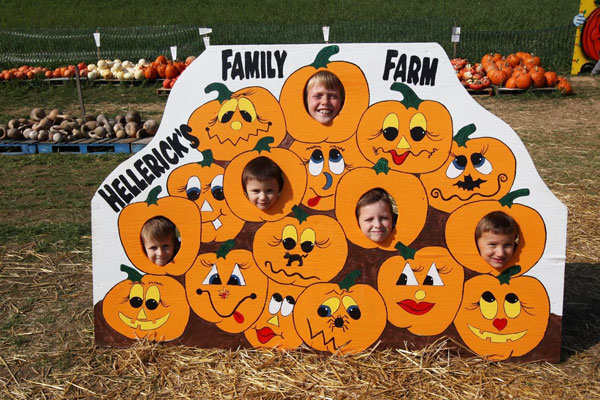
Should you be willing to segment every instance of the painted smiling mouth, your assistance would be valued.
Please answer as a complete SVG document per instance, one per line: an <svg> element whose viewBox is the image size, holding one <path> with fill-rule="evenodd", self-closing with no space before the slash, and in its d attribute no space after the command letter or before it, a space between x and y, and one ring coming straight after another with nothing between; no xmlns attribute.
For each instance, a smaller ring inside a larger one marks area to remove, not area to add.
<svg viewBox="0 0 600 400"><path fill-rule="evenodd" d="M222 318L228 318L232 316L237 323L242 324L244 321L244 316L237 310L245 300L250 299L254 300L258 297L255 293L251 293L251 294L242 298L237 304L234 308L232 312L228 314L221 314L215 307L213 303L211 293L208 291L199 288L196 290L196 294L201 295L204 293L208 294L210 304L212 308L217 315Z"/></svg>
<svg viewBox="0 0 600 400"><path fill-rule="evenodd" d="M390 150L389 152L392 157L392 161L397 165L401 165L406 159L410 153L411 152L407 151L401 154L399 154L394 150Z"/></svg>
<svg viewBox="0 0 600 400"><path fill-rule="evenodd" d="M479 329L468 324L467 323L468 328L478 337L483 340L491 341L489 342L494 343L505 343L509 340L513 342L522 338L527 332L527 330L515 333L503 334L499 334L487 331L482 331Z"/></svg>
<svg viewBox="0 0 600 400"><path fill-rule="evenodd" d="M168 313L164 316L155 320L139 320L130 318L119 312L119 316L120 320L128 326L134 329L139 329L144 331L157 329L158 328L165 324L170 316L170 313Z"/></svg>
<svg viewBox="0 0 600 400"><path fill-rule="evenodd" d="M411 299L406 299L396 303L402 308L402 309L411 314L417 315L421 315L425 314L431 310L435 305L435 303L423 302L416 302Z"/></svg>

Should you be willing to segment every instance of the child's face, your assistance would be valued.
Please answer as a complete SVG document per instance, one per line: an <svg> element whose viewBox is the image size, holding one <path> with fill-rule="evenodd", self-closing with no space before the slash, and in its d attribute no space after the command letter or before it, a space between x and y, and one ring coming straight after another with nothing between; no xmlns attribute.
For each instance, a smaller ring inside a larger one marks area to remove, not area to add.
<svg viewBox="0 0 600 400"><path fill-rule="evenodd" d="M249 201L259 209L264 211L269 209L277 200L279 193L279 186L277 180L274 178L270 178L264 181L259 181L255 179L248 179L246 183L246 193Z"/></svg>
<svg viewBox="0 0 600 400"><path fill-rule="evenodd" d="M307 91L307 106L309 114L316 120L325 125L330 125L341 109L341 100L340 91L337 89L328 89L320 84L316 84Z"/></svg>
<svg viewBox="0 0 600 400"><path fill-rule="evenodd" d="M143 243L148 259L155 264L159 266L163 266L169 263L172 259L174 255L175 248L175 244L173 242L173 238L169 237L163 238L144 238Z"/></svg>
<svg viewBox="0 0 600 400"><path fill-rule="evenodd" d="M392 227L392 218L391 211L388 204L381 200L377 202L360 207L358 220L360 228L364 235L373 241L379 243L385 240L390 234Z"/></svg>
<svg viewBox="0 0 600 400"><path fill-rule="evenodd" d="M491 232L483 232L481 236L477 241L477 246L481 256L488 264L497 269L503 268L513 255L515 247L515 237L511 234L498 234Z"/></svg>

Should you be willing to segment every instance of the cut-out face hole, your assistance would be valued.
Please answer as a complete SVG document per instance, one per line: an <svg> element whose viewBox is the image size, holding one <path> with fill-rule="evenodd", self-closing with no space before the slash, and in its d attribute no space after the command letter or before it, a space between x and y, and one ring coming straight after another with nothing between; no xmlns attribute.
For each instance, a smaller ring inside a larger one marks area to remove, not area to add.
<svg viewBox="0 0 600 400"><path fill-rule="evenodd" d="M324 125L329 126L340 112L343 106L345 94L344 88L338 77L330 72L326 71L319 71L309 79L304 90L305 106L308 113L312 118Z"/></svg>
<svg viewBox="0 0 600 400"><path fill-rule="evenodd" d="M167 218L162 216L158 216L150 219L143 226L140 236L143 249L149 260L153 263L159 266L164 266L171 262L180 247L180 236L176 226L172 221Z"/></svg>

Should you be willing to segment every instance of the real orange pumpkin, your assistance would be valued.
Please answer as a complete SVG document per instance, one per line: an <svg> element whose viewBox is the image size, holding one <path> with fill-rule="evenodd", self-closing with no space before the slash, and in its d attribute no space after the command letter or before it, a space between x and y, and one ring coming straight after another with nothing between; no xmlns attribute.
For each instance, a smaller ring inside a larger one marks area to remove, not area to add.
<svg viewBox="0 0 600 400"><path fill-rule="evenodd" d="M273 142L273 138L268 137L260 139L253 150L241 154L234 158L225 169L223 187L226 200L230 209L241 219L247 221L275 221L284 217L291 211L293 206L300 203L306 190L306 169L301 159L291 151L283 148L271 148L269 144ZM283 175L284 184L277 200L268 210L260 210L247 199L242 182L242 174L247 164L258 156L264 156L269 158L281 168Z"/></svg>
<svg viewBox="0 0 600 400"><path fill-rule="evenodd" d="M519 197L530 195L528 189L520 189L509 193L498 200L484 200L472 202L458 208L450 215L446 223L445 236L448 248L455 259L463 266L477 272L490 274L497 276L503 271L515 265L519 265L522 273L526 272L535 265L542 255L546 245L546 229L544 221L537 211L525 205L513 203ZM480 256L475 239L475 230L478 223L483 217L493 211L501 211L513 217L519 226L518 243L512 257L500 271L491 266Z"/></svg>
<svg viewBox="0 0 600 400"><path fill-rule="evenodd" d="M399 92L403 95L403 101L384 101L371 105L363 115L360 121L356 135L359 149L368 160L375 164L382 156L387 160L391 169L397 171L413 173L423 173L432 171L440 167L448 158L452 142L452 119L447 109L441 103L430 100L421 100L409 86L402 83L397 82L391 85L391 90Z"/></svg>
<svg viewBox="0 0 600 400"><path fill-rule="evenodd" d="M469 124L459 130L454 137L451 155L442 167L430 173L420 175L420 179L426 189L430 205L445 212L450 212L467 203L478 200L487 199L499 199L508 193L514 181L516 169L516 159L509 147L497 139L488 137L470 138L469 136L475 132L476 128L474 124Z"/></svg>
<svg viewBox="0 0 600 400"><path fill-rule="evenodd" d="M379 338L385 327L387 319L385 304L380 294L372 287L366 284L355 284L360 271L353 271L339 283L316 283L306 288L298 298L293 314L294 324L299 335L308 346L320 351L327 351L332 353L351 354L360 352L368 348Z"/></svg>
<svg viewBox="0 0 600 400"><path fill-rule="evenodd" d="M494 277L490 275L484 274L470 279L465 283L462 303L454 321L457 332L468 348L480 356L493 361L498 361L526 354L532 350L540 343L544 336L548 325L550 309L548 295L543 285L537 279L527 276L511 277Z"/></svg>
<svg viewBox="0 0 600 400"><path fill-rule="evenodd" d="M313 63L297 70L288 77L281 90L280 101L285 117L289 134L295 139L303 142L318 143L325 141L332 142L339 142L348 139L355 131L361 115L367 109L369 102L369 90L365 76L359 67L349 62L341 61L330 61L330 57L339 52L339 47L334 45L323 48L317 55ZM329 126L324 125L312 118L306 109L304 91L308 81L315 73L326 70L332 73L338 77L345 89L345 98L343 106L338 115Z"/></svg>
<svg viewBox="0 0 600 400"><path fill-rule="evenodd" d="M278 146L286 133L286 123L279 102L267 89L260 87L246 87L233 92L228 89L223 83L215 82L205 87L206 94L215 91L219 94L216 99L208 102L197 108L189 118L188 125L192 130L190 134L198 138L201 146L199 150L210 149L217 160L229 161L237 155L254 148L259 140L267 136L273 138L273 146Z"/></svg>
<svg viewBox="0 0 600 400"><path fill-rule="evenodd" d="M132 339L141 339L145 338L155 341L169 341L180 337L184 331L189 319L190 311L183 286L173 277L147 274L143 275L130 267L121 264L121 271L128 273L128 278L115 285L106 295L102 303L102 313L108 325L121 334Z"/></svg>
<svg viewBox="0 0 600 400"><path fill-rule="evenodd" d="M234 238L242 229L244 222L233 213L226 202L223 187L223 180L224 168L212 162L211 151L203 151L204 161L182 165L169 174L167 186L170 195L174 196L183 197L195 202L200 210L202 219L201 241L206 243L214 241L221 242Z"/></svg>
<svg viewBox="0 0 600 400"><path fill-rule="evenodd" d="M416 251L398 243L397 247L401 255L389 257L380 267L377 278L377 289L385 301L388 319L394 326L407 329L414 334L424 336L436 335L442 333L452 322L457 312L461 302L464 279L464 268L456 262L444 247L426 247Z"/></svg>
<svg viewBox="0 0 600 400"><path fill-rule="evenodd" d="M126 254L135 267L146 273L161 275L167 274L172 275L182 275L192 266L200 248L201 226L201 214L195 203L187 199L169 196L158 198L162 188L158 186L149 191L146 201L132 203L123 208L118 218L119 235ZM176 226L181 236L181 246L171 262L164 266L158 266L149 260L144 250L140 235L143 225L152 218L162 216L172 221Z"/></svg>
<svg viewBox="0 0 600 400"><path fill-rule="evenodd" d="M204 320L215 323L221 330L232 333L240 333L247 329L257 320L263 309L268 288L268 282L267 278L256 265L249 250L231 248L236 244L232 240L224 242L216 253L206 253L199 255L197 260L185 275L185 287L188 301L194 313Z"/></svg>
<svg viewBox="0 0 600 400"><path fill-rule="evenodd" d="M339 223L334 219L325 215L309 215L300 207L296 205L293 209L295 217L287 217L275 222L268 222L261 226L255 234L253 244L253 254L257 264L264 274L270 278L280 283L301 286L307 286L313 283L328 281L337 275L345 264L348 252L348 248L344 233Z"/></svg>
<svg viewBox="0 0 600 400"><path fill-rule="evenodd" d="M340 223L348 239L355 244L364 248L379 248L387 250L394 250L395 244L399 241L410 244L418 235L424 226L428 209L427 197L422 183L413 175L391 170L388 166L386 159L381 159L376 165L371 168L362 167L356 168L344 175L338 185L335 198L335 211L337 219ZM376 243L365 236L360 229L356 216L356 206L361 196L372 188L382 188L394 199L398 207L398 216L396 225L386 240L380 243Z"/></svg>

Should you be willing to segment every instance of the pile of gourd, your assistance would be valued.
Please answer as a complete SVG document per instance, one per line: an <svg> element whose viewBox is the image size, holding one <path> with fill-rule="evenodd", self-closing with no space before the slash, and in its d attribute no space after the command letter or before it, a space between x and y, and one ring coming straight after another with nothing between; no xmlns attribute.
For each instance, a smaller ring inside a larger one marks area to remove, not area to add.
<svg viewBox="0 0 600 400"><path fill-rule="evenodd" d="M143 120L137 111L129 111L125 116L119 115L113 118L108 118L104 113L96 116L89 114L82 118L62 113L59 109L54 109L48 112L41 108L35 108L31 111L30 118L11 119L6 125L0 123L0 139L52 141L57 143L73 141L78 139L131 138L142 138L155 135L160 124L154 119Z"/></svg>

